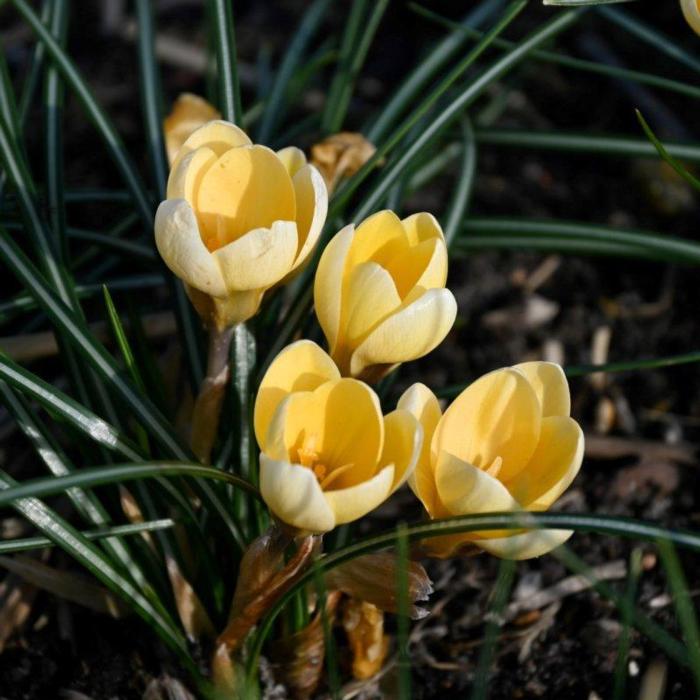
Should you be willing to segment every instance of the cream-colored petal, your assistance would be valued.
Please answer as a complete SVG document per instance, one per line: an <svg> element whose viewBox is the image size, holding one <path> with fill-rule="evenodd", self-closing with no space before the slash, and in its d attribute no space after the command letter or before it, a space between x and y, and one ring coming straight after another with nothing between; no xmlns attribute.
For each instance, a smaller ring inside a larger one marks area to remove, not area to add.
<svg viewBox="0 0 700 700"><path fill-rule="evenodd" d="M277 151L277 155L289 174L291 178L303 167L307 164L307 160L303 151L295 146L290 146Z"/></svg>
<svg viewBox="0 0 700 700"><path fill-rule="evenodd" d="M392 464L383 468L380 472L370 479L350 487L328 491L324 493L328 503L335 516L335 520L338 525L354 521L372 511L388 498L392 490L392 484L394 480L394 468Z"/></svg>
<svg viewBox="0 0 700 700"><path fill-rule="evenodd" d="M188 203L183 199L164 200L158 208L154 224L156 245L161 256L171 271L178 277L191 286L213 296L222 296L226 294L226 285L218 265L202 242L194 212Z"/></svg>
<svg viewBox="0 0 700 700"><path fill-rule="evenodd" d="M551 530L539 529L508 537L488 539L481 539L475 542L479 547L492 554L504 559L523 560L538 557L550 552L568 540L574 532L570 530Z"/></svg>
<svg viewBox="0 0 700 700"><path fill-rule="evenodd" d="M437 453L444 450L481 469L488 469L499 456L502 460L502 467L498 478L506 482L524 468L533 454L540 436L541 414L539 402L531 385L520 371L508 367L486 374L466 388L453 402L445 412L433 436L431 450Z"/></svg>
<svg viewBox="0 0 700 700"><path fill-rule="evenodd" d="M163 127L166 145L166 149L169 162L172 165L180 149L188 137L198 128L210 121L220 119L220 113L210 104L200 96L190 93L183 93L178 96L168 117L164 120Z"/></svg>
<svg viewBox="0 0 700 700"><path fill-rule="evenodd" d="M553 416L543 420L539 442L527 466L519 473L507 485L511 493L527 510L540 511L548 509L570 485L579 471L582 462L584 450L584 435L579 425L571 417Z"/></svg>
<svg viewBox="0 0 700 700"><path fill-rule="evenodd" d="M298 251L293 268L295 270L306 261L318 241L326 219L328 207L328 193L323 179L316 169L310 165L305 165L293 175L293 182L296 198L297 214L296 218L299 237Z"/></svg>
<svg viewBox="0 0 700 700"><path fill-rule="evenodd" d="M697 0L680 0L681 7L685 18L689 25L696 33L700 35L700 6Z"/></svg>
<svg viewBox="0 0 700 700"><path fill-rule="evenodd" d="M384 417L384 430L385 438L383 452L380 461L381 465L393 464L395 471L392 492L404 484L413 474L420 454L423 441L423 429L418 419L407 410L397 409Z"/></svg>
<svg viewBox="0 0 700 700"><path fill-rule="evenodd" d="M448 289L433 289L427 291L400 311L390 316L375 328L353 353L351 361L351 373L355 376L360 375L365 368L374 365L387 364L391 365L416 359L425 355L441 343L451 328L456 317L457 307L454 297Z"/></svg>
<svg viewBox="0 0 700 700"><path fill-rule="evenodd" d="M339 340L339 331L344 273L348 254L353 240L354 228L352 224L345 227L332 238L323 251L316 272L314 283L314 301L317 318L327 340L330 352L333 353Z"/></svg>
<svg viewBox="0 0 700 700"><path fill-rule="evenodd" d="M226 152L203 174L194 206L203 236L210 247L209 241L216 241L215 247L223 246L258 228L270 228L275 221L295 222L296 218L296 198L291 178L282 163L274 152L262 145L234 147Z"/></svg>
<svg viewBox="0 0 700 700"><path fill-rule="evenodd" d="M321 533L333 529L336 523L333 511L312 471L304 467L284 461L272 459L264 454L260 455L260 489L263 499L274 515L285 523L305 531Z"/></svg>
<svg viewBox="0 0 700 700"><path fill-rule="evenodd" d="M520 506L500 481L474 466L445 451L441 451L438 455L435 467L435 475L438 497L447 510L454 515L466 515L482 513L521 510Z"/></svg>
<svg viewBox="0 0 700 700"><path fill-rule="evenodd" d="M384 265L391 275L402 299L406 299L411 291L418 286L425 288L444 287L447 275L447 251L444 243L439 240L433 239L420 242L414 246L408 247L402 252L387 260Z"/></svg>
<svg viewBox="0 0 700 700"><path fill-rule="evenodd" d="M408 239L400 220L394 212L389 210L385 210L373 214L357 226L352 245L349 262L352 266L369 261L373 261L387 268L391 260L398 258L406 254L408 247Z"/></svg>
<svg viewBox="0 0 700 700"><path fill-rule="evenodd" d="M524 374L532 386L542 407L542 415L544 419L550 416L570 416L570 393L567 379L561 366L552 362L534 361L520 364L513 366Z"/></svg>
<svg viewBox="0 0 700 700"><path fill-rule="evenodd" d="M436 509L437 497L434 474L432 470L430 448L432 437L442 415L439 403L432 391L426 386L417 382L407 389L400 398L396 408L408 411L417 418L423 429L423 438L421 451L415 471L408 481L409 485L416 495L422 502L429 513L433 513Z"/></svg>
<svg viewBox="0 0 700 700"><path fill-rule="evenodd" d="M252 230L236 240L216 250L212 254L219 265L223 277L229 291L241 291L271 287L286 275L291 267L296 253L297 241L296 226L293 222L283 221L275 221L269 229L261 228Z"/></svg>
<svg viewBox="0 0 700 700"><path fill-rule="evenodd" d="M443 287L447 281L448 259L446 244L440 240L434 240L419 244L422 245L429 245L431 250L431 254L429 259L418 279L415 285L426 289Z"/></svg>
<svg viewBox="0 0 700 700"><path fill-rule="evenodd" d="M421 212L412 215L402 220L402 224L407 233L408 239L411 245L415 245L423 241L434 239L438 239L444 241L444 234L438 221L432 214L425 212Z"/></svg>
<svg viewBox="0 0 700 700"><path fill-rule="evenodd" d="M204 174L216 160L216 153L205 146L191 152L179 160L178 166L172 171L168 181L167 190L167 199L184 198L191 204L195 201L195 195Z"/></svg>
<svg viewBox="0 0 700 700"><path fill-rule="evenodd" d="M340 375L334 362L317 344L309 340L300 340L286 347L275 357L262 379L256 398L254 412L254 423L256 438L261 447L276 408L289 393L313 391L324 382L340 379Z"/></svg>
<svg viewBox="0 0 700 700"><path fill-rule="evenodd" d="M243 130L231 123L221 120L213 120L196 129L185 141L177 154L171 168L171 172L177 168L181 159L191 152L203 146L210 148L218 157L231 148L248 145L252 143Z"/></svg>

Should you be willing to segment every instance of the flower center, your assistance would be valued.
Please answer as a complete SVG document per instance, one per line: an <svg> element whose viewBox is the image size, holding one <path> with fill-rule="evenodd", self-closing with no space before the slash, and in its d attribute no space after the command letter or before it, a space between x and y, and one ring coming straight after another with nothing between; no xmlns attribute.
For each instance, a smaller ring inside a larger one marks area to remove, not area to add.
<svg viewBox="0 0 700 700"><path fill-rule="evenodd" d="M321 456L317 449L317 436L313 434L306 437L301 447L296 450L296 463L310 469L314 474L322 489L326 489L341 476L353 467L352 463L333 468L321 461Z"/></svg>

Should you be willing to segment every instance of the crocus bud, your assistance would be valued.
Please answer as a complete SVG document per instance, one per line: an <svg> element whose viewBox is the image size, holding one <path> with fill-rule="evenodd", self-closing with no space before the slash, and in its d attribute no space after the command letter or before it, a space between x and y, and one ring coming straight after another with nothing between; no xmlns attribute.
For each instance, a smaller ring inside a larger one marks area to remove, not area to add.
<svg viewBox="0 0 700 700"><path fill-rule="evenodd" d="M502 511L543 511L548 509L573 481L581 465L584 447L583 432L570 416L570 399L568 383L560 366L546 362L529 362L486 374L464 390L442 416L436 397L423 384L414 384L401 397L398 406L413 413L422 423L428 448L423 450L410 485L432 519ZM540 530L520 531L507 530L496 532L480 532L446 536L426 540L423 544L426 553L445 558L467 543L504 558L525 559L542 555L567 540L572 533L568 530Z"/></svg>
<svg viewBox="0 0 700 700"><path fill-rule="evenodd" d="M192 133L177 153L169 178L166 200L159 205L155 222L155 237L159 252L172 272L183 280L192 303L207 325L221 329L247 320L257 312L264 293L292 274L310 255L320 234L327 212L327 191L322 179L300 150L292 147L275 152L264 146L254 145L241 129L225 121L212 121Z"/></svg>
<svg viewBox="0 0 700 700"><path fill-rule="evenodd" d="M286 347L273 361L262 380L256 399L254 415L255 433L260 450L260 488L262 497L278 519L299 530L320 533L357 519L374 509L407 480L413 470L422 445L422 430L418 421L407 410L396 410L383 417L378 397L368 385L355 379L342 378L330 357L312 341L303 340Z"/></svg>
<svg viewBox="0 0 700 700"><path fill-rule="evenodd" d="M221 115L211 104L204 99L194 94L188 93L182 93L177 98L170 113L164 121L163 126L166 148L169 164L172 165L180 149L189 136L197 129L210 121L220 119Z"/></svg>
<svg viewBox="0 0 700 700"><path fill-rule="evenodd" d="M328 342L331 355L344 375L375 382L399 363L419 358L434 349L444 338L454 323L457 307L452 293L445 288L447 273L447 250L441 228L432 215L420 212L401 221L392 211L383 211L369 217L356 228L350 225L341 230L328 244L320 260L315 280L314 297L317 316Z"/></svg>
<svg viewBox="0 0 700 700"><path fill-rule="evenodd" d="M681 7L686 20L693 30L698 34L700 34L700 4L699 0L680 0Z"/></svg>

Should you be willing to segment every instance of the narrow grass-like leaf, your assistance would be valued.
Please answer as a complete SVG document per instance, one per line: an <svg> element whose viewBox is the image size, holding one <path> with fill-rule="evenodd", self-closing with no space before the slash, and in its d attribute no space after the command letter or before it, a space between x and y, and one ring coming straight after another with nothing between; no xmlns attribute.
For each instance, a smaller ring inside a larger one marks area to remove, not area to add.
<svg viewBox="0 0 700 700"><path fill-rule="evenodd" d="M363 65L375 34L388 5L388 0L377 0L370 4L370 12L368 16L365 15L366 0L355 0L351 7L351 13L346 28L340 53L340 63L329 92L321 122L322 129L327 133L334 133L341 130L350 102L356 79Z"/></svg>
<svg viewBox="0 0 700 700"><path fill-rule="evenodd" d="M219 107L224 119L240 125L243 114L241 105L240 90L237 67L237 57L232 7L234 0L210 0L211 15L213 20L214 39L217 58L217 74L219 97Z"/></svg>
<svg viewBox="0 0 700 700"><path fill-rule="evenodd" d="M477 666L470 700L486 700L488 693L488 685L490 677L492 660L495 654L499 635L501 628L499 621L504 608L509 598L513 583L516 568L515 561L501 560L489 611L486 617L487 620L484 639Z"/></svg>
<svg viewBox="0 0 700 700"><path fill-rule="evenodd" d="M635 0L543 0L544 5L554 6L569 7L592 6L623 3L628 2L632 2Z"/></svg>
<svg viewBox="0 0 700 700"><path fill-rule="evenodd" d="M614 673L613 700L623 700L628 672L628 658L632 637L632 617L631 612L634 608L638 583L642 568L642 551L636 548L631 552L625 595L626 606L621 610L622 630L619 637L617 655Z"/></svg>
<svg viewBox="0 0 700 700"><path fill-rule="evenodd" d="M15 504L18 510L45 535L86 568L111 591L115 593L132 607L160 637L163 641L178 657L183 666L196 678L201 677L188 651L184 638L171 619L165 618L141 593L138 589L115 569L106 557L94 544L84 537L72 526L37 498L26 497ZM10 476L0 469L0 497L13 489L22 488Z"/></svg>
<svg viewBox="0 0 700 700"><path fill-rule="evenodd" d="M620 27L666 55L678 61L683 65L700 73L700 59L685 50L678 40L665 35L657 29L649 25L626 11L619 8L605 7L600 7L598 11L603 16Z"/></svg>
<svg viewBox="0 0 700 700"><path fill-rule="evenodd" d="M531 528L536 527L550 529L570 529L580 532L592 532L647 541L663 539L696 552L700 552L700 533L684 530L667 529L652 523L625 518L582 514L548 513L497 513L462 516L426 522L408 526L405 531L407 539L412 542L439 536L491 530ZM393 529L362 540L318 558L318 566L327 571L359 556L395 545L396 533ZM297 590L309 583L313 574L306 571L278 601L261 624L251 643L247 669L248 678L255 678L257 671L257 661L264 642L276 617ZM676 643L664 647L672 656L683 663L687 661L681 647ZM658 629L652 622L645 629ZM639 617L635 616L635 626L639 621Z"/></svg>
<svg viewBox="0 0 700 700"><path fill-rule="evenodd" d="M307 9L286 50L280 66L276 73L264 108L263 115L258 132L257 142L267 144L272 137L285 112L285 96L292 77L303 57L308 45L315 34L330 4L330 0L315 0Z"/></svg>
<svg viewBox="0 0 700 700"><path fill-rule="evenodd" d="M85 489L103 485L117 485L128 481L171 476L188 476L225 482L237 488L243 489L256 498L260 497L256 488L242 478L212 467L207 467L200 464L169 462L144 462L86 468L61 476L28 480L21 483L16 483L0 492L0 508L23 498L41 498L63 493L69 489L76 488Z"/></svg>
<svg viewBox="0 0 700 700"><path fill-rule="evenodd" d="M526 131L511 129L476 129L476 143L483 144L549 150L557 152L579 152L587 154L593 154L630 157L654 157L656 152L654 145L642 140L619 136L603 136L571 133ZM700 164L700 147L690 144L675 143L666 145L667 154Z"/></svg>
<svg viewBox="0 0 700 700"><path fill-rule="evenodd" d="M92 541L106 540L172 528L176 524L173 520L165 518L145 522L107 527L80 532L81 536ZM4 555L54 547L56 543L49 538L36 536L34 537L20 538L9 540L0 540L0 554Z"/></svg>
<svg viewBox="0 0 700 700"><path fill-rule="evenodd" d="M473 127L467 116L461 120L462 134L462 156L460 168L450 204L445 217L444 233L447 246L450 247L461 227L469 202L475 179L477 154Z"/></svg>
<svg viewBox="0 0 700 700"><path fill-rule="evenodd" d="M690 595L685 575L673 543L662 537L657 544L666 572L676 610L676 615L684 637L690 662L690 667L694 677L696 694L700 695L700 629L694 604Z"/></svg>
<svg viewBox="0 0 700 700"><path fill-rule="evenodd" d="M644 118L639 110L635 110L638 119L645 133L662 159L669 165L685 180L696 189L700 191L700 181L690 173L673 157L656 136Z"/></svg>

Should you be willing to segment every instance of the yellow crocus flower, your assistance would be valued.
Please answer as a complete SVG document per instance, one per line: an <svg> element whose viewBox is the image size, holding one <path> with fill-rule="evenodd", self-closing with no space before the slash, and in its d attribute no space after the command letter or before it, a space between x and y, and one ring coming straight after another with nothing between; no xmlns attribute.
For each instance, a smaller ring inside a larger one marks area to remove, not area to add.
<svg viewBox="0 0 700 700"><path fill-rule="evenodd" d="M341 377L332 359L312 341L302 340L287 347L276 357L263 378L256 399L254 414L255 433L260 450L260 488L263 499L279 520L304 532L324 533L338 525L358 519L375 508L408 479L414 469L422 444L422 431L419 421L407 410L396 410L383 417L377 395L367 384L355 379Z"/></svg>
<svg viewBox="0 0 700 700"><path fill-rule="evenodd" d="M275 152L264 146L254 145L243 131L231 123L215 120L197 129L185 140L173 163L167 186L167 198L158 208L155 223L156 243L160 254L171 271L185 282L190 299L207 325L220 329L245 321L257 312L265 291L287 278L308 258L318 239L326 217L328 198L324 182L317 170L307 163L302 150L291 147Z"/></svg>
<svg viewBox="0 0 700 700"><path fill-rule="evenodd" d="M344 375L375 381L402 362L416 359L430 352L442 341L453 325L457 310L455 298L445 287L448 262L444 236L436 219L428 213L419 213L402 220L392 211L381 211L369 217L356 228L350 225L341 230L328 244L320 260L315 279L314 297L317 316L328 342L331 355Z"/></svg>
<svg viewBox="0 0 700 700"><path fill-rule="evenodd" d="M178 152L186 140L196 129L213 120L220 119L221 115L212 105L200 96L190 93L182 93L177 98L169 115L164 119L163 126L167 156L171 167L174 162Z"/></svg>
<svg viewBox="0 0 700 700"><path fill-rule="evenodd" d="M560 366L546 362L528 362L486 374L466 388L443 414L434 394L422 384L414 384L401 397L397 407L410 411L423 425L425 442L417 467L409 483L432 519L501 511L546 511L571 483L580 469L585 441L580 426L570 416L570 398L567 380ZM505 531L469 533L427 540L424 545L427 552L440 557L450 556L463 545L470 543L498 556L511 559L526 559L546 553L568 539L572 533L567 530L531 530L524 532Z"/></svg>
<svg viewBox="0 0 700 700"><path fill-rule="evenodd" d="M686 20L693 30L698 34L700 34L700 0L680 0L681 7Z"/></svg>

